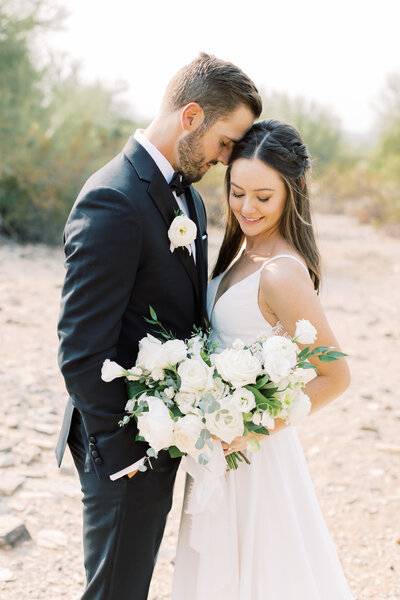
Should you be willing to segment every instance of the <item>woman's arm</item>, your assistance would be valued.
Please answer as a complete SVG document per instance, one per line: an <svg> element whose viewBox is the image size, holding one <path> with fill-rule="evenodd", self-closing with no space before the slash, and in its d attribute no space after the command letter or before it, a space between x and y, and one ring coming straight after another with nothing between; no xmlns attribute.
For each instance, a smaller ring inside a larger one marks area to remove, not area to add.
<svg viewBox="0 0 400 600"><path fill-rule="evenodd" d="M340 350L339 344L327 321L319 298L314 290L312 282L300 265L289 259L285 260L281 259L275 263L270 263L266 266L261 275L258 301L261 312L268 322L274 325L279 321L292 338L295 334L296 322L301 319L307 319L317 329L317 339L310 347L323 346L330 346ZM318 368L319 374L305 385L304 391L310 398L312 406L310 415L327 405L344 392L350 384L350 372L346 359L342 358L334 362L326 363L322 362L317 358L313 357L309 360ZM223 444L226 454L246 448L250 436L236 438L229 446L231 450L227 450L229 444ZM286 427L285 421L281 419L275 419L275 428L270 431L270 436ZM251 434L262 440L265 436ZM306 346L298 344L301 349Z"/></svg>

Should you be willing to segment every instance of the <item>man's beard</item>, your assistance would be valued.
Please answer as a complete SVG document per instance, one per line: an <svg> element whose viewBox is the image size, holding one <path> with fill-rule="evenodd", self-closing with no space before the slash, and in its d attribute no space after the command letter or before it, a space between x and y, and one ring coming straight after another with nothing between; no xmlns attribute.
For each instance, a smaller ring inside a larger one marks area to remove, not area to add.
<svg viewBox="0 0 400 600"><path fill-rule="evenodd" d="M191 132L178 142L179 171L188 183L193 183L199 181L205 173L204 168L206 164L201 142L206 132L204 128L200 126L197 130ZM210 163L214 164L218 161L210 161Z"/></svg>

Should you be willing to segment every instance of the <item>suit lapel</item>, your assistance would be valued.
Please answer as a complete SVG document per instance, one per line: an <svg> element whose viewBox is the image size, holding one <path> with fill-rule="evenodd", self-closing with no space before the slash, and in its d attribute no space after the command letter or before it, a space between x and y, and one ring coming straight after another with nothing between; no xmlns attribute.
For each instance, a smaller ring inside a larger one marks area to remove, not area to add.
<svg viewBox="0 0 400 600"><path fill-rule="evenodd" d="M167 232L179 208L175 198L164 177L154 161L143 147L132 136L128 141L123 151L141 179L150 183L147 191L159 211L166 225L166 230L165 234L167 237ZM173 251L179 258L188 274L193 284L197 297L200 295L199 282L195 264L192 256L190 256L186 248L178 248ZM198 235L196 239L196 253L198 248L197 242ZM197 218L195 221L197 226Z"/></svg>
<svg viewBox="0 0 400 600"><path fill-rule="evenodd" d="M202 238L203 227L202 226L202 220L200 212L199 202L193 192L191 187L186 190L185 194L187 199L190 218L196 223L197 229L197 236L195 241L196 253L196 262L200 292L200 314L201 316L205 314L206 306L207 272L207 262L204 254Z"/></svg>

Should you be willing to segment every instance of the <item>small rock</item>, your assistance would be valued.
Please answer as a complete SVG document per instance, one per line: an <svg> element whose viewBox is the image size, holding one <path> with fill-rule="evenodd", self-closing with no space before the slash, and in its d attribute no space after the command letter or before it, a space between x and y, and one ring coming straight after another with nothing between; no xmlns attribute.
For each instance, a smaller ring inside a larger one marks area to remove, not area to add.
<svg viewBox="0 0 400 600"><path fill-rule="evenodd" d="M377 450L382 451L388 452L392 454L399 454L400 452L400 446L396 445L384 444L377 444L376 447Z"/></svg>
<svg viewBox="0 0 400 600"><path fill-rule="evenodd" d="M16 465L15 464L15 459L12 455L8 454L4 455L6 456L0 456L0 468L4 468L8 467Z"/></svg>
<svg viewBox="0 0 400 600"><path fill-rule="evenodd" d="M63 532L56 530L41 530L38 535L38 545L44 547L54 549L61 547L65 547L68 543L68 539L67 535Z"/></svg>
<svg viewBox="0 0 400 600"><path fill-rule="evenodd" d="M33 430L39 433L45 434L48 435L53 435L56 433L56 429L53 425L45 423L40 423L42 424L37 424L33 426Z"/></svg>
<svg viewBox="0 0 400 600"><path fill-rule="evenodd" d="M13 446L12 444L8 443L4 443L0 444L0 452L10 452L12 450Z"/></svg>
<svg viewBox="0 0 400 600"><path fill-rule="evenodd" d="M14 547L19 543L25 540L31 539L31 537L23 522L16 517L9 515L0 515L0 547L10 548Z"/></svg>
<svg viewBox="0 0 400 600"><path fill-rule="evenodd" d="M13 495L16 490L23 484L25 480L23 477L10 475L7 475L0 478L0 496L9 496Z"/></svg>
<svg viewBox="0 0 400 600"><path fill-rule="evenodd" d="M15 577L12 571L8 569L1 569L0 572L0 581L4 582L8 582L15 581Z"/></svg>
<svg viewBox="0 0 400 600"><path fill-rule="evenodd" d="M360 430L366 431L370 431L375 433L379 433L379 430L373 427L369 426L364 426L360 427Z"/></svg>

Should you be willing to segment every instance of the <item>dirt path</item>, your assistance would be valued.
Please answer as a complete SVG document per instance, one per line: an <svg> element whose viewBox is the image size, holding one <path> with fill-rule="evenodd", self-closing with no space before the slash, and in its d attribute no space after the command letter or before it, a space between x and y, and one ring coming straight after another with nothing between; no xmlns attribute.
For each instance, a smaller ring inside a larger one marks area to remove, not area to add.
<svg viewBox="0 0 400 600"><path fill-rule="evenodd" d="M399 402L400 374L397 357L400 351L400 241L388 238L346 217L323 215L317 221L321 248L325 262L327 279L323 291L323 301L330 321L344 348L351 355L352 385L346 394L298 428L320 503L356 600L393 600L400 597L400 524L399 520L400 482ZM69 453L60 471L56 468L53 450L65 400L64 386L56 364L56 325L63 272L63 252L44 247L20 246L3 243L0 248L0 398L2 417L0 423L0 529L14 517L23 522L32 538L8 550L0 548L0 598L4 600L79 598L84 582L81 541L80 489ZM149 596L150 600L169 600L183 480L181 475L177 482L174 507L171 513ZM210 254L214 255L218 242L218 233L212 232Z"/></svg>

